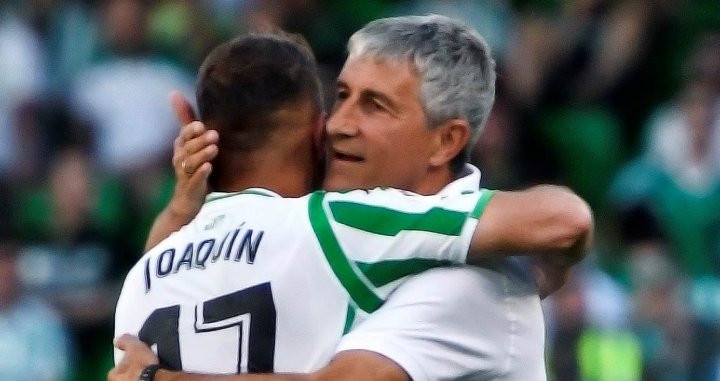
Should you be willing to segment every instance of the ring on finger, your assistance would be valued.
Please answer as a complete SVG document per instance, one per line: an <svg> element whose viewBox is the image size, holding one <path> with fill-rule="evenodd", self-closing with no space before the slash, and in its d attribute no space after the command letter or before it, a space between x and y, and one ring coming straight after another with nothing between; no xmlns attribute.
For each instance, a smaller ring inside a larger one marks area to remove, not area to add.
<svg viewBox="0 0 720 381"><path fill-rule="evenodd" d="M184 159L181 163L181 167L183 171L187 174L192 174L192 172L188 171L187 168L187 164L185 160Z"/></svg>

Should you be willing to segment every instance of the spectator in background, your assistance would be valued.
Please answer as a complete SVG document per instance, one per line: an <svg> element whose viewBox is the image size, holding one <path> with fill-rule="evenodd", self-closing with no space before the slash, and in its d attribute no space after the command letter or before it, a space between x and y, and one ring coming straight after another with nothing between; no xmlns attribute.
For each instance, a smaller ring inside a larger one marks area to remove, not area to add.
<svg viewBox="0 0 720 381"><path fill-rule="evenodd" d="M557 380L568 381L580 380L637 381L642 380L643 370L641 345L638 337L634 334L629 316L632 305L628 293L590 259L583 264L564 288L550 297L544 304L548 329L548 338L553 344L549 352L549 367L551 372L555 374Z"/></svg>
<svg viewBox="0 0 720 381"><path fill-rule="evenodd" d="M0 6L0 178L14 176L18 170L20 162L18 158L21 153L18 149L20 129L17 122L18 109L24 104L37 98L43 88L45 71L44 54L39 38L26 22L17 16L9 6Z"/></svg>
<svg viewBox="0 0 720 381"><path fill-rule="evenodd" d="M606 192L619 165L627 142L635 136L637 115L647 112L647 100L657 98L652 85L659 82L647 68L663 49L656 49L664 30L665 5L641 0L578 0L558 1L524 0L524 10L519 13L517 25L509 35L510 43L503 71L507 93L517 106L521 125L528 125L520 139L524 147L520 160L529 163L526 174L532 179L556 178L578 190L602 219Z"/></svg>
<svg viewBox="0 0 720 381"><path fill-rule="evenodd" d="M112 312L112 296L115 290L108 290L110 264L118 261L120 256L118 235L122 222L122 195L117 184L97 176L93 170L89 155L79 147L70 147L62 150L53 157L48 183L37 189L28 190L20 199L18 211L18 224L29 243L22 251L20 266L22 279L33 291L41 293L54 301L60 309L80 327L109 318Z"/></svg>
<svg viewBox="0 0 720 381"><path fill-rule="evenodd" d="M194 1L169 1L155 2L149 11L148 22L148 40L153 49L167 58L187 69L194 72L211 49L227 37L234 36L239 28L237 17L245 6L243 1L226 2L214 0ZM212 14L212 9L217 9L216 13Z"/></svg>
<svg viewBox="0 0 720 381"><path fill-rule="evenodd" d="M645 380L662 381L682 381L688 378L690 347L692 333L688 311L683 300L684 285L679 273L662 250L663 245L651 242L644 242L633 245L630 249L631 256L629 265L633 276L633 300L634 310L631 316L634 323L634 331L639 339L642 349Z"/></svg>
<svg viewBox="0 0 720 381"><path fill-rule="evenodd" d="M21 292L17 269L17 248L11 240L6 237L0 239L0 338L0 379L18 381L60 381L69 379L70 366L69 337L60 318L46 305L39 300L25 295Z"/></svg>
<svg viewBox="0 0 720 381"><path fill-rule="evenodd" d="M126 208L131 219L135 221L127 235L127 240L134 249L131 260L141 252L146 234L153 217L169 198L172 188L172 176L166 164L170 158L171 144L177 130L177 122L167 102L168 94L175 89L188 96L193 93L193 80L184 71L164 60L160 60L149 47L147 30L150 4L142 0L104 0L99 8L102 28L101 34L106 44L107 54L105 59L77 77L73 85L70 101L78 118L86 123L94 139L93 158L97 160L101 171L119 177L128 186L130 203Z"/></svg>
<svg viewBox="0 0 720 381"><path fill-rule="evenodd" d="M10 2L33 28L40 38L43 50L46 56L46 87L50 97L63 97L72 79L79 73L87 69L98 57L100 39L98 35L98 23L91 8L97 2L86 0L63 0L19 1L15 0Z"/></svg>
<svg viewBox="0 0 720 381"><path fill-rule="evenodd" d="M193 81L188 75L169 64L156 59L147 49L147 4L140 0L108 0L103 3L101 11L103 29L102 33L108 48L108 58L82 74L75 81L71 101L79 117L88 122L96 140L97 158L104 169L123 175L135 175L166 162L169 155L170 144L176 132L176 121L167 103L167 94L177 88L187 95L193 94Z"/></svg>
<svg viewBox="0 0 720 381"><path fill-rule="evenodd" d="M651 119L648 129L648 138L644 153L620 172L610 195L622 218L623 211L639 205L645 205L650 211L668 240L674 261L680 264L684 273L696 278L705 275L720 275L720 266L717 242L720 236L720 173L720 164L716 159L720 153L720 146L715 143L720 123L716 108L718 98L707 83L692 79L674 102L658 110Z"/></svg>
<svg viewBox="0 0 720 381"><path fill-rule="evenodd" d="M720 134L720 126L718 81L720 70L720 39L710 36L703 39L690 59L688 80L674 100L656 110L649 122L644 152L620 171L609 196L620 222L636 219L638 210L643 210L644 217L636 225L657 226L657 234L623 242L628 254L628 266L632 275L636 303L635 314L649 376L659 380L709 380L719 376L720 344L720 216ZM681 300L689 295L689 303Z"/></svg>
<svg viewBox="0 0 720 381"><path fill-rule="evenodd" d="M123 268L122 260L133 260L136 256L125 254L131 251L122 232L128 218L122 184L112 177L99 175L87 151L80 145L71 145L59 150L51 159L46 180L25 189L19 196L15 206L17 215L15 221L26 244L19 250L18 275L26 290L51 303L67 321L77 340L78 370L76 379L95 380L106 371L103 361L110 358L110 347L101 344L99 339L111 334L111 318L118 285L115 277L123 275L110 269Z"/></svg>
<svg viewBox="0 0 720 381"><path fill-rule="evenodd" d="M720 163L715 159L720 158L720 145L716 145L716 125L718 121L715 109L718 99L708 83L695 80L687 85L676 103L657 111L649 126L648 159L660 166L661 170L673 178L677 186L689 193L700 195L710 192L720 179Z"/></svg>

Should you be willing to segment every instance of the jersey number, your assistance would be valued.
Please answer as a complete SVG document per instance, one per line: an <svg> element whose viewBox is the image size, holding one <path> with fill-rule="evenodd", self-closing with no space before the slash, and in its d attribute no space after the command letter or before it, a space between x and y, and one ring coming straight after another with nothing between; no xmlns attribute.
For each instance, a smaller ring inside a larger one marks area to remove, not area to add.
<svg viewBox="0 0 720 381"><path fill-rule="evenodd" d="M273 372L276 329L276 310L274 305L270 283L264 283L249 288L218 297L195 306L195 332L200 333L226 329L238 326L239 335L237 372L264 373ZM171 370L182 370L178 330L180 313L180 304L154 310L143 324L138 337L149 346L157 345L157 351L161 366Z"/></svg>

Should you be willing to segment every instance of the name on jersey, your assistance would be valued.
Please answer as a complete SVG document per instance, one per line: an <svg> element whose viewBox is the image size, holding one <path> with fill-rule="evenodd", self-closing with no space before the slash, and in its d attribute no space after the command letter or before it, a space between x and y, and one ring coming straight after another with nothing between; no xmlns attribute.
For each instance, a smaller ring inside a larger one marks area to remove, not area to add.
<svg viewBox="0 0 720 381"><path fill-rule="evenodd" d="M240 227L227 233L220 242L213 238L188 243L183 247L172 247L165 250L155 257L147 258L145 265L145 283L146 293L150 291L152 284L152 278L163 278L183 271L196 270L205 270L207 266L219 262L240 262L244 259L247 264L254 264L264 234L262 230L256 231L252 229L244 229Z"/></svg>

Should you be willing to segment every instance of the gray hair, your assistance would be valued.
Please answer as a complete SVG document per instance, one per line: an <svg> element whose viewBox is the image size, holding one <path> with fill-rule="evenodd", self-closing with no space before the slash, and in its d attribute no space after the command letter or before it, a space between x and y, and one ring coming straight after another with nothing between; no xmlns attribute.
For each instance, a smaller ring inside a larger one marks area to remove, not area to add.
<svg viewBox="0 0 720 381"><path fill-rule="evenodd" d="M490 54L489 46L478 32L458 21L445 16L431 14L424 16L407 16L381 19L373 21L352 35L348 43L349 59L364 56L377 58L409 61L420 76L420 101L424 108L431 128L447 120L456 118L466 120L471 128L471 139L465 150L463 163L469 159L469 151L478 139L491 110L495 96L495 63Z"/></svg>

